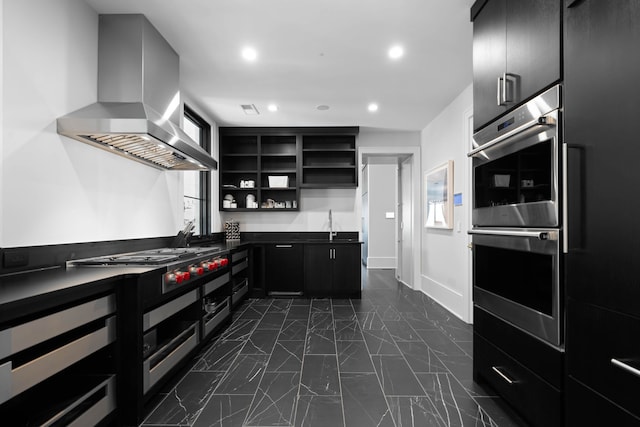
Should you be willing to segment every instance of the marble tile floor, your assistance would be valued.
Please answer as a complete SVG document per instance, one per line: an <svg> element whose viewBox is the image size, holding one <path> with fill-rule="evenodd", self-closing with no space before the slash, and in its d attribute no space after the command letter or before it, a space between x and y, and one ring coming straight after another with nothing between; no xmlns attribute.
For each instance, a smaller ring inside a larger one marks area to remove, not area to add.
<svg viewBox="0 0 640 427"><path fill-rule="evenodd" d="M472 380L472 328L420 292L414 291L396 281L393 270L363 270L363 299L249 299L234 312L232 323L193 360L183 374L177 376L156 399L158 403L141 426L202 426L215 427L274 426L343 427L471 426L504 427L525 425L500 399Z"/></svg>

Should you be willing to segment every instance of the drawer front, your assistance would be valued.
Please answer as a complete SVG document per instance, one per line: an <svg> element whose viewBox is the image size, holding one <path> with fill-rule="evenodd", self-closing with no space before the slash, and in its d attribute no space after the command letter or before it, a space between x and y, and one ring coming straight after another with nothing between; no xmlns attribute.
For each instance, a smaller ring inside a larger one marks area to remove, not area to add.
<svg viewBox="0 0 640 427"><path fill-rule="evenodd" d="M562 393L516 361L501 351L479 335L474 333L474 376L476 380L486 381L529 422L534 426L540 426L549 427L562 425L563 413L562 409L563 399Z"/></svg>
<svg viewBox="0 0 640 427"><path fill-rule="evenodd" d="M231 255L232 263L234 263L242 259L247 258L248 254L248 250L244 250L242 251L236 252Z"/></svg>
<svg viewBox="0 0 640 427"><path fill-rule="evenodd" d="M634 416L582 384L570 378L567 381L567 426L640 426L640 419Z"/></svg>
<svg viewBox="0 0 640 427"><path fill-rule="evenodd" d="M640 407L637 390L640 390L640 329L640 319L628 316L590 305L569 300L567 315L567 339L566 343L569 375L621 406L640 418Z"/></svg>
<svg viewBox="0 0 640 427"><path fill-rule="evenodd" d="M5 402L58 373L115 341L116 337L116 315L104 320L103 326L66 344L25 363L15 367L11 359L0 366L0 404Z"/></svg>
<svg viewBox="0 0 640 427"><path fill-rule="evenodd" d="M562 389L564 353L539 340L494 316L481 308L474 307L474 331L481 335L486 339L549 383L558 389Z"/></svg>
<svg viewBox="0 0 640 427"><path fill-rule="evenodd" d="M116 295L109 295L104 297L69 308L5 330L0 331L0 360L6 357L69 331L115 312L116 308Z"/></svg>
<svg viewBox="0 0 640 427"><path fill-rule="evenodd" d="M245 260L241 262L238 264L232 266L232 275L236 275L244 270L248 267L248 260L245 259Z"/></svg>

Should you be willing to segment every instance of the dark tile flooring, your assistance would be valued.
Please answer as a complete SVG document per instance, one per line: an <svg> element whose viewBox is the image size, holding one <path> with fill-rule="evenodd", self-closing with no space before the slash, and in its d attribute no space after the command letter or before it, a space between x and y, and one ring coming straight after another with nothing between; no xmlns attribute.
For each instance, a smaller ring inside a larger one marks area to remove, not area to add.
<svg viewBox="0 0 640 427"><path fill-rule="evenodd" d="M524 424L506 408L500 399L472 380L472 327L459 320L428 297L397 282L393 270L363 270L362 300L336 299L255 299L245 301L233 315L233 323L192 361L187 372L174 380L158 398L158 403L141 426L299 426L344 427L393 426L519 426Z"/></svg>

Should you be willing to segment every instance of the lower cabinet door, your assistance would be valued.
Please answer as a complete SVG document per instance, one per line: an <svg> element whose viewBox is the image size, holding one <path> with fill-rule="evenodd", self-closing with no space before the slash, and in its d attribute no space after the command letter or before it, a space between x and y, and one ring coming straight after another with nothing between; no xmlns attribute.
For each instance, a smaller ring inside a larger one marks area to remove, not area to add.
<svg viewBox="0 0 640 427"><path fill-rule="evenodd" d="M569 377L566 384L567 396L567 426L640 426L640 419L574 379ZM626 392L634 393L632 390Z"/></svg>
<svg viewBox="0 0 640 427"><path fill-rule="evenodd" d="M331 294L332 290L332 248L328 245L320 245L306 244L304 251L304 276L305 294L308 296L327 296Z"/></svg>
<svg viewBox="0 0 640 427"><path fill-rule="evenodd" d="M342 296L360 297L361 291L361 248L360 244L355 245L347 244L334 246L333 265L333 295Z"/></svg>
<svg viewBox="0 0 640 427"><path fill-rule="evenodd" d="M640 418L640 399L637 392L640 388L640 326L640 318L632 317L588 304L584 304L569 298L567 306L567 332L566 347L568 374L587 386L636 416Z"/></svg>
<svg viewBox="0 0 640 427"><path fill-rule="evenodd" d="M273 244L265 246L265 286L267 294L274 295L301 295L303 291L303 247L299 244Z"/></svg>

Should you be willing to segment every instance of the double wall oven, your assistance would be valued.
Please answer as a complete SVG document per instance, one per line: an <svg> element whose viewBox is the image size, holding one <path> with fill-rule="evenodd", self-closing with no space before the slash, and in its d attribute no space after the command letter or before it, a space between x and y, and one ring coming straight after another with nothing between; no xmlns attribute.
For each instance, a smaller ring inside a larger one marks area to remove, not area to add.
<svg viewBox="0 0 640 427"><path fill-rule="evenodd" d="M472 230L474 254L474 305L494 315L556 347L563 345L563 308L561 266L566 220L566 212L563 145L561 139L561 87L555 86L478 132L474 136L474 148L469 154L473 164L473 189Z"/></svg>

